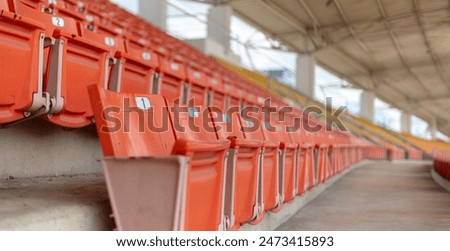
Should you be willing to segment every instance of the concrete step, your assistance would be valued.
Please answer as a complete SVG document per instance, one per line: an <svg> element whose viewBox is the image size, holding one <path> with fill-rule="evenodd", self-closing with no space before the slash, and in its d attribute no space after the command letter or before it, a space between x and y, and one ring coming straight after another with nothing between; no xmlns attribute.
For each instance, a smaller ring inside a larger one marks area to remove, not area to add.
<svg viewBox="0 0 450 251"><path fill-rule="evenodd" d="M51 124L41 119L34 119L9 128L0 129L0 179L5 179L11 176L17 178L67 175L96 173L101 172L101 165L96 161L103 156L96 130L94 126L78 129L65 129Z"/></svg>
<svg viewBox="0 0 450 251"><path fill-rule="evenodd" d="M67 176L39 178L24 178L5 180L0 181L0 230L71 230L75 231L82 230L112 230L114 227L113 219L109 217L111 210L108 198L105 181L102 174L92 174L88 175Z"/></svg>

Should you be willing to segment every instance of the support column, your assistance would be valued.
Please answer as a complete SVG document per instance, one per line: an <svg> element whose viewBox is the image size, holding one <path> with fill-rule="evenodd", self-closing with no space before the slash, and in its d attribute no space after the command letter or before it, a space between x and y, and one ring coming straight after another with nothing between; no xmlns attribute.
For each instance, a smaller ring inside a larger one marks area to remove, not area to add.
<svg viewBox="0 0 450 251"><path fill-rule="evenodd" d="M166 30L167 26L167 15L168 5L167 0L140 0L139 3L139 15L145 19L163 30Z"/></svg>
<svg viewBox="0 0 450 251"><path fill-rule="evenodd" d="M431 138L432 140L436 140L437 138L437 133L438 131L437 126L437 122L436 118L433 118L429 124L429 132L430 130Z"/></svg>
<svg viewBox="0 0 450 251"><path fill-rule="evenodd" d="M367 90L363 91L360 97L360 104L361 108L360 111L360 115L364 118L372 122L374 121L375 99L375 93L371 91L365 91Z"/></svg>
<svg viewBox="0 0 450 251"><path fill-rule="evenodd" d="M227 5L223 5L221 6L217 6L210 9L208 13L207 30L207 37L214 41L222 46L226 53L230 50L231 28L231 18L233 13L231 7Z"/></svg>
<svg viewBox="0 0 450 251"><path fill-rule="evenodd" d="M411 133L411 114L406 112L402 112L401 115L401 129L402 133L412 134Z"/></svg>
<svg viewBox="0 0 450 251"><path fill-rule="evenodd" d="M296 86L298 90L309 98L314 99L315 97L315 57L311 54L299 54L297 57L296 80Z"/></svg>

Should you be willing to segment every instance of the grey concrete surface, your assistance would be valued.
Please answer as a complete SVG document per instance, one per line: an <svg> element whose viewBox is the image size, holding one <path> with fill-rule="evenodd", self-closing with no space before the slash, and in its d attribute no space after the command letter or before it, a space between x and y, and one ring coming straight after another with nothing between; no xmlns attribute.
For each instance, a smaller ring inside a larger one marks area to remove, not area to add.
<svg viewBox="0 0 450 251"><path fill-rule="evenodd" d="M433 181L430 174L431 162L377 162L368 164L349 173L296 214L277 229L285 231L295 230L308 231L323 230L327 231L356 230L450 230L450 193Z"/></svg>
<svg viewBox="0 0 450 251"><path fill-rule="evenodd" d="M111 217L111 210L108 198L105 181L102 174L93 174L89 175L52 177L42 178L4 180L0 181L0 230L71 230L75 231L82 230L112 230L114 227L114 223Z"/></svg>
<svg viewBox="0 0 450 251"><path fill-rule="evenodd" d="M294 200L288 203L284 204L282 209L279 213L274 213L270 212L266 214L264 218L260 223L256 225L246 224L239 229L242 231L269 231L274 230L284 223L290 220L290 218L296 214L299 210L315 199L323 192L327 189L332 189L333 185L339 180L350 172L358 168L363 167L369 163L372 163L373 161L367 160L353 165L341 173L336 175L328 180L327 182L319 185L313 188L301 196L297 196Z"/></svg>
<svg viewBox="0 0 450 251"><path fill-rule="evenodd" d="M82 129L65 129L51 124L40 119L33 119L33 120L5 129L0 129L0 180L5 179L11 176L17 178L67 175L97 173L101 171L101 165L97 160L103 156L96 130L94 126L90 126Z"/></svg>

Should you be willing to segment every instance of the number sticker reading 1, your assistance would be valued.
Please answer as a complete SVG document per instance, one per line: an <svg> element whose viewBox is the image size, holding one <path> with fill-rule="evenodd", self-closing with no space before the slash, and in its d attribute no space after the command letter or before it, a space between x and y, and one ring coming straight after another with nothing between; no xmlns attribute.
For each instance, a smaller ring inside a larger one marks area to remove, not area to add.
<svg viewBox="0 0 450 251"><path fill-rule="evenodd" d="M62 18L56 17L52 17L52 22L54 26L60 27L64 27L65 25L64 19Z"/></svg>
<svg viewBox="0 0 450 251"><path fill-rule="evenodd" d="M151 109L151 105L150 101L148 97L135 97L135 100L138 108L142 110L147 110Z"/></svg>

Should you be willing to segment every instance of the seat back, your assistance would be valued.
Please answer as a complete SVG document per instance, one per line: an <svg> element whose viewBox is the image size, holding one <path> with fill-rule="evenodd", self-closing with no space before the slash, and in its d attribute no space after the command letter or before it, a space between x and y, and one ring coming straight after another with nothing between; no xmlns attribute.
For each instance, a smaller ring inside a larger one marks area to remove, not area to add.
<svg viewBox="0 0 450 251"><path fill-rule="evenodd" d="M242 115L241 118L242 129L244 133L245 137L245 138L258 140L265 141L264 134L262 130L262 123L263 123L260 119L259 111L256 111L256 109L253 109L252 112L247 113Z"/></svg>
<svg viewBox="0 0 450 251"><path fill-rule="evenodd" d="M169 156L176 141L172 130L169 117L169 111L165 100L161 95L141 94L132 94L118 93L105 90L101 87L95 85L89 87L90 98L103 151L105 156L126 157Z"/></svg>
<svg viewBox="0 0 450 251"><path fill-rule="evenodd" d="M177 139L180 139L190 141L217 141L213 121L209 114L209 111L206 107L198 106L181 105L181 106L174 105L171 110L171 114Z"/></svg>
<svg viewBox="0 0 450 251"><path fill-rule="evenodd" d="M228 114L221 111L215 111L216 109L211 108L211 116L214 116L214 122L218 139L226 139L229 137L235 137L238 139L245 139L245 137L242 129L241 120L239 113L235 112Z"/></svg>
<svg viewBox="0 0 450 251"><path fill-rule="evenodd" d="M180 106L175 105L171 111L173 126L177 140L173 153L180 154L190 157L188 176L188 186L186 204L186 229L193 230L217 230L221 224L223 212L223 193L224 185L223 178L226 159L225 155L230 143L226 140L219 141L216 136L213 122L208 109L203 107L197 107L184 105Z"/></svg>
<svg viewBox="0 0 450 251"><path fill-rule="evenodd" d="M33 112L41 108L45 104L45 100L43 96L43 72L39 70L43 68L44 33L44 26L41 25L28 19L18 18L12 13L5 10L0 10L0 69L2 69L0 76L0 124L10 123L25 118L25 112ZM2 2L4 7L7 8L7 3Z"/></svg>
<svg viewBox="0 0 450 251"><path fill-rule="evenodd" d="M55 105L51 111L52 116L48 117L51 122L64 127L74 128L86 126L92 123L93 113L89 101L89 96L86 90L89 85L95 84L103 88L107 88L108 70L108 48L102 45L78 36L73 35L59 30L55 35L59 44L64 43L59 49L58 54L52 53L51 67L49 81L48 85L46 90L56 99Z"/></svg>
<svg viewBox="0 0 450 251"><path fill-rule="evenodd" d="M126 53L122 52L118 52L114 55L117 61L113 68L110 78L109 89L117 92L134 93L151 93L151 89L155 80L157 81L155 73L156 70L159 66L159 60L157 54L135 41L127 40L126 43L127 46Z"/></svg>
<svg viewBox="0 0 450 251"><path fill-rule="evenodd" d="M188 96L188 100L194 99L194 105L207 106L207 80L206 75L196 64L192 64L186 67L186 73L187 81L189 85Z"/></svg>
<svg viewBox="0 0 450 251"><path fill-rule="evenodd" d="M161 76L157 87L151 89L157 90L159 94L165 96L169 103L169 104L173 104L176 99L179 99L179 104L185 104L186 102L187 91L184 85L185 79L185 69L184 65L177 62L171 59L166 57L162 57L160 61L160 66Z"/></svg>
<svg viewBox="0 0 450 251"><path fill-rule="evenodd" d="M0 0L0 10L9 11L10 11L9 6L8 0Z"/></svg>
<svg viewBox="0 0 450 251"><path fill-rule="evenodd" d="M53 32L57 29L65 31L72 34L79 35L77 26L77 22L72 18L62 16L57 14L48 13L42 12L49 7L41 1L35 0L10 0L10 8L13 12L41 23L45 26L45 34L49 37L53 36Z"/></svg>

